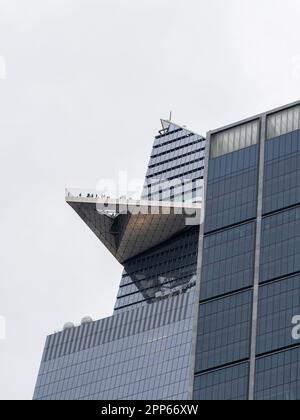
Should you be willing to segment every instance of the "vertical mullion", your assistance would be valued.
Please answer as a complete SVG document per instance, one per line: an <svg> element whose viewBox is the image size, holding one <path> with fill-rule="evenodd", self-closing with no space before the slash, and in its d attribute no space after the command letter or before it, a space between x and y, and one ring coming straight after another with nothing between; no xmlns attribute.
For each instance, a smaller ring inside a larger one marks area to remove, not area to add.
<svg viewBox="0 0 300 420"><path fill-rule="evenodd" d="M265 149L265 143L267 124L267 115L265 114L261 117L260 140L259 167L258 186L257 209L256 235L255 256L254 282L253 291L252 327L251 334L250 368L249 381L249 400L254 400L255 376L256 352L257 329L258 315L258 300L259 288L260 266L260 250L261 240L262 222L263 200L263 187L264 171Z"/></svg>

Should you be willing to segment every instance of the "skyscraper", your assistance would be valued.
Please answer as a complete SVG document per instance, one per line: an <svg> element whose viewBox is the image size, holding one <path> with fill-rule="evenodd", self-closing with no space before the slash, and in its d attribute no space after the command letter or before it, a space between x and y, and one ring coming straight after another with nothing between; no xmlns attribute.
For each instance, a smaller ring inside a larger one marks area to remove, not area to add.
<svg viewBox="0 0 300 420"><path fill-rule="evenodd" d="M141 200L138 204L129 197L116 200L90 193L86 194L67 192L66 200L111 252L124 268L113 317L94 322L85 318L82 325L77 327L67 324L62 332L48 336L34 396L35 399L184 399L192 397L193 371L191 367L194 311L197 306L196 286L199 231L203 180L205 139L198 135L169 121L162 121L162 129L155 139Z"/></svg>
<svg viewBox="0 0 300 420"><path fill-rule="evenodd" d="M194 398L202 400L209 399L229 400L246 399L269 400L300 399L300 341L292 338L292 318L300 312L300 127L300 102L253 117L209 133L207 139L209 151L206 156L206 213L199 246L202 251L196 358L195 369Z"/></svg>
<svg viewBox="0 0 300 420"><path fill-rule="evenodd" d="M93 194L86 197L67 194L67 201L124 267L122 278L113 317L94 322L86 318L78 328L68 324L63 331L47 338L34 399L184 399L207 400L300 399L300 340L292 334L294 317L300 313L300 103L298 102L207 133L207 139L169 121L162 121L162 129L155 140L138 213L135 203L127 200L100 199ZM203 178L205 195L203 200Z"/></svg>

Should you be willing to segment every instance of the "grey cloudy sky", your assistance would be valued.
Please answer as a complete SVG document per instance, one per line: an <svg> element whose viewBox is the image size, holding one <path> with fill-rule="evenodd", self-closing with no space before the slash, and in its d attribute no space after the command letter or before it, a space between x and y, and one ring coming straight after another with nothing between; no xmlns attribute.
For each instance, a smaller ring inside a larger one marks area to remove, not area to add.
<svg viewBox="0 0 300 420"><path fill-rule="evenodd" d="M64 201L64 186L93 187L100 178L117 178L119 170L128 170L130 178L144 176L153 138L159 126L159 117L166 118L172 108L175 121L203 135L208 130L298 99L300 95L300 0L21 0L0 0L0 181L1 185L0 228L0 315L6 318L7 340L0 340L0 399L31 399L46 334L61 328L65 321L79 322L85 314L97 319L111 314L122 269ZM6 79L3 70L4 61L6 65Z"/></svg>

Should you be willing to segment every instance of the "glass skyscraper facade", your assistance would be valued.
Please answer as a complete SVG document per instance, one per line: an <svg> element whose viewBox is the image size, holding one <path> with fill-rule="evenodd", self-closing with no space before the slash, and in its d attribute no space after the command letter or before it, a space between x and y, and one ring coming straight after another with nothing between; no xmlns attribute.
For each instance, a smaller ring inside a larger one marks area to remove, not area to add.
<svg viewBox="0 0 300 420"><path fill-rule="evenodd" d="M153 302L159 294L165 296L174 290L180 290L185 287L191 288L196 282L199 233L199 225L185 230L174 237L126 262L125 264L115 307L115 312L142 304ZM168 121L162 121L163 128L155 139L146 176L142 199L155 202L196 202L201 198L203 185L205 146L205 139L197 134Z"/></svg>
<svg viewBox="0 0 300 420"><path fill-rule="evenodd" d="M48 336L33 399L104 399L293 400L300 400L300 341L292 337L293 317L300 313L300 101L208 133L206 139L169 121L162 121L162 129L155 139L141 199L150 206L171 206L181 202L185 207L201 206L202 218L190 225L181 224L180 216L132 218L119 215L102 216L97 209L97 200L79 197L66 200L124 266L113 317L94 322L87 320L77 328L69 324L62 332ZM142 252L123 255L119 252L124 236L130 249L130 238L145 225L152 239Z"/></svg>
<svg viewBox="0 0 300 420"><path fill-rule="evenodd" d="M299 370L300 342L292 338L292 318L300 312L300 284L299 280L300 242L300 105L297 103L209 133L207 138L206 175L206 213L200 241L202 253L196 353L194 392L194 399L241 400L300 400L300 374Z"/></svg>
<svg viewBox="0 0 300 420"><path fill-rule="evenodd" d="M123 233L127 231L125 245L127 249L135 246L129 239L137 237L140 230L148 236L158 237L154 245L130 258L121 261L124 268L113 316L96 322L85 322L80 326L67 325L63 331L48 337L33 399L111 399L115 400L130 399L190 399L192 392L192 377L191 358L193 343L193 324L195 309L198 303L196 289L200 218L188 227L177 218L166 215L166 221L155 214L161 202L171 207L177 203L185 203L189 206L201 201L204 170L205 138L168 121L162 121L162 129L155 138L142 196L142 202L155 206L154 215L141 215L139 219L120 214L111 224L109 217L101 215L95 198L76 197L69 203L107 247L118 255ZM142 242L147 242L144 236Z"/></svg>

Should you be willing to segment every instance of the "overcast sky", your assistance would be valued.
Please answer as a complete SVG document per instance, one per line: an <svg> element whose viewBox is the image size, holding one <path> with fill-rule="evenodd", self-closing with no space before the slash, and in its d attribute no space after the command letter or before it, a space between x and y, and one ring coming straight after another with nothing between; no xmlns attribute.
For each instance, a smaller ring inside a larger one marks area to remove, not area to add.
<svg viewBox="0 0 300 420"><path fill-rule="evenodd" d="M31 399L46 335L60 329L67 320L79 323L82 316L89 315L96 319L111 315L122 269L98 240L64 201L64 187L94 188L100 178L117 178L119 170L128 170L130 177L144 177L154 136L159 128L159 118L167 118L172 109L174 121L204 135L209 130L240 119L300 99L300 0L22 0L0 0L0 181L1 185L0 228L0 315L6 318L7 339L0 341L0 399Z"/></svg>

